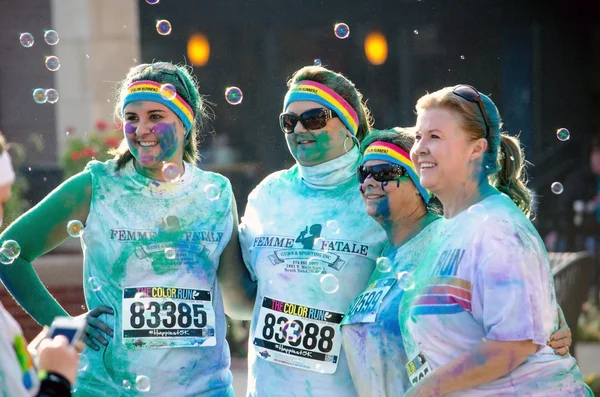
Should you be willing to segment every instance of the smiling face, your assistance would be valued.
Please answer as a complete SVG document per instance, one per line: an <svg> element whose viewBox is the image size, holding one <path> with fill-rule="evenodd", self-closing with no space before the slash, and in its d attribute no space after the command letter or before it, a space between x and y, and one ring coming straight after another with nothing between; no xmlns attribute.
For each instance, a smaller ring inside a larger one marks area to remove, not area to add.
<svg viewBox="0 0 600 397"><path fill-rule="evenodd" d="M415 143L411 151L411 159L415 165L420 178L421 185L439 196L446 190L460 189L463 184L470 179L479 177L474 172L475 162L481 158L487 146L484 139L470 140L467 133L461 128L459 115L449 109L439 108L427 108L418 112Z"/></svg>
<svg viewBox="0 0 600 397"><path fill-rule="evenodd" d="M374 179L372 175L369 175L360 186L361 193L367 214L383 225L393 221L407 217L412 212L421 205L422 199L407 173L403 176L399 176L396 180L388 182L379 182ZM365 162L362 166L371 166L390 163L378 160L371 160Z"/></svg>
<svg viewBox="0 0 600 397"><path fill-rule="evenodd" d="M182 165L185 130L181 121L172 111L162 104L150 101L136 101L128 104L124 110L124 132L128 146L138 165L150 174L161 171L164 163L170 162L180 166Z"/></svg>
<svg viewBox="0 0 600 397"><path fill-rule="evenodd" d="M350 133L346 127L339 118L334 117L328 121L324 128L317 130L307 130L299 121L296 125L293 133L285 134L287 143L291 154L301 165L308 166L316 165L336 158L345 154L346 150L350 150L353 144L351 139L348 140L346 149L344 147L344 141ZM290 103L285 111L299 115L308 110L318 108L323 108L323 105L310 101L296 101Z"/></svg>

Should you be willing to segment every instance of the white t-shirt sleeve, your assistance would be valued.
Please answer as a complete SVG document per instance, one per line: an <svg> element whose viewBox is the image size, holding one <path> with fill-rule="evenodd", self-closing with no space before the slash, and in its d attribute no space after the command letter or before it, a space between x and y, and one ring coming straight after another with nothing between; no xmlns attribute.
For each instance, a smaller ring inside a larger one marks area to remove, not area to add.
<svg viewBox="0 0 600 397"><path fill-rule="evenodd" d="M250 249L257 234L256 235L257 228L261 227L259 212L256 207L260 190L260 184L249 195L245 211L239 226L239 237L243 259L253 281L257 281L255 270L255 264L251 256Z"/></svg>
<svg viewBox="0 0 600 397"><path fill-rule="evenodd" d="M553 283L548 280L551 276L547 262L544 258L545 251L536 249L537 241L519 228L506 225L507 226L490 228L483 238L481 247L485 246L486 254L478 257L483 260L476 272L473 293L473 314L483 325L487 339L502 341L514 341L531 340L538 345L545 346L547 342L547 325L553 321L552 314L556 315L556 308L553 290Z"/></svg>

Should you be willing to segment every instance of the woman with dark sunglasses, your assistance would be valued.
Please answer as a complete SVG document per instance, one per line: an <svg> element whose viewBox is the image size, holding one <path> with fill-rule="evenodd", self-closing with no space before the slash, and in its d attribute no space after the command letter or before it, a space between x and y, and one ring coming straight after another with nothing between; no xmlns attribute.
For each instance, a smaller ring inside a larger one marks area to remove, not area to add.
<svg viewBox="0 0 600 397"><path fill-rule="evenodd" d="M503 133L499 112L491 99L468 85L445 88L422 97L417 103L416 142L410 153L422 186L440 198L445 216L436 222L434 234L413 275L414 288L405 290L399 312L399 321L408 360L407 371L412 387L404 396L585 396L587 392L575 360L569 355L557 356L548 343L559 324L554 286L547 256L542 240L529 220L531 197L522 174L524 161L518 140Z"/></svg>
<svg viewBox="0 0 600 397"><path fill-rule="evenodd" d="M364 211L356 177L360 156L357 145L370 131L369 113L360 93L346 77L322 67L310 66L298 70L288 83L280 124L290 152L297 162L292 168L274 173L261 182L250 195L240 229L240 239L245 262L257 286L256 305L248 307L252 320L250 339L248 396L356 396L342 344L340 322L349 303L364 287L385 244L385 234ZM237 307L234 303L228 304L227 297L235 299L234 292L240 289L223 279L223 287L227 307ZM244 319L238 305L237 315Z"/></svg>

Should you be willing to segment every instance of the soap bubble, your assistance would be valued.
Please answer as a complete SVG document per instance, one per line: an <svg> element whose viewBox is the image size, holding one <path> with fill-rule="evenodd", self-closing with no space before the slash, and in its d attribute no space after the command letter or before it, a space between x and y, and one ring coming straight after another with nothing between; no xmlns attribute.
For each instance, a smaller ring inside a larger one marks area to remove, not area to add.
<svg viewBox="0 0 600 397"><path fill-rule="evenodd" d="M89 277L87 281L90 289L95 292L99 291L101 289L101 285L95 277Z"/></svg>
<svg viewBox="0 0 600 397"><path fill-rule="evenodd" d="M157 32L161 35L168 35L171 33L172 29L170 22L167 20L158 20L156 24L156 28Z"/></svg>
<svg viewBox="0 0 600 397"><path fill-rule="evenodd" d="M463 56L462 54L460 57L461 60L464 60L465 58L464 54Z"/></svg>
<svg viewBox="0 0 600 397"><path fill-rule="evenodd" d="M14 260L14 259L18 258L21 252L21 248L20 246L16 241L12 240L7 240L5 241L4 241L1 248L3 253L10 259Z"/></svg>
<svg viewBox="0 0 600 397"><path fill-rule="evenodd" d="M89 365L89 358L84 354L80 354L79 357L78 371L81 372L86 371Z"/></svg>
<svg viewBox="0 0 600 397"><path fill-rule="evenodd" d="M26 48L33 46L34 42L34 38L32 34L26 32L21 34L19 39L22 46Z"/></svg>
<svg viewBox="0 0 600 397"><path fill-rule="evenodd" d="M219 188L215 185L214 184L210 184L205 186L204 191L206 197L209 201L213 201L217 200L220 196L220 192Z"/></svg>
<svg viewBox="0 0 600 397"><path fill-rule="evenodd" d="M551 185L551 191L555 194L562 194L564 190L562 183L558 182L553 182Z"/></svg>
<svg viewBox="0 0 600 397"><path fill-rule="evenodd" d="M322 66L322 62L321 59L317 58L318 59L314 59L313 64L315 66Z"/></svg>
<svg viewBox="0 0 600 397"><path fill-rule="evenodd" d="M403 272L399 272L397 276L397 280L398 286L404 290L409 290L414 288L415 287L415 283L414 276L412 272L408 272L404 271Z"/></svg>
<svg viewBox="0 0 600 397"><path fill-rule="evenodd" d="M84 226L82 222L78 220L72 220L68 222L67 227L67 231L69 235L70 236L74 238L78 238L82 235L84 230Z"/></svg>
<svg viewBox="0 0 600 397"><path fill-rule="evenodd" d="M162 84L159 92L164 99L169 100L173 100L176 98L177 92L175 87L171 84Z"/></svg>
<svg viewBox="0 0 600 397"><path fill-rule="evenodd" d="M570 133L568 129L564 128L559 128L556 133L557 137L560 141L566 141L570 139Z"/></svg>
<svg viewBox="0 0 600 397"><path fill-rule="evenodd" d="M335 220L328 220L326 223L326 227L329 229L331 233L335 234L339 234L340 230L340 226L338 222Z"/></svg>
<svg viewBox="0 0 600 397"><path fill-rule="evenodd" d="M159 0L146 0L146 4L147 3L151 5L154 5L159 3Z"/></svg>
<svg viewBox="0 0 600 397"><path fill-rule="evenodd" d="M179 168L176 164L172 163L165 163L162 168L162 172L163 176L166 181L171 182L175 181L180 177L180 173Z"/></svg>
<svg viewBox="0 0 600 397"><path fill-rule="evenodd" d="M14 261L15 260L9 257L9 253L5 249L1 248L0 251L0 263L4 264L5 265L9 265L13 263Z"/></svg>
<svg viewBox="0 0 600 397"><path fill-rule="evenodd" d="M301 337L303 329L301 325L297 322L293 320L289 320L283 325L281 329L284 338L289 342L294 343Z"/></svg>
<svg viewBox="0 0 600 397"><path fill-rule="evenodd" d="M36 103L41 104L45 103L47 101L46 90L42 88L37 88L33 90L33 98Z"/></svg>
<svg viewBox="0 0 600 397"><path fill-rule="evenodd" d="M233 86L231 87L227 87L225 91L225 98L228 103L232 105L240 105L243 99L243 94L241 89L237 87Z"/></svg>
<svg viewBox="0 0 600 397"><path fill-rule="evenodd" d="M328 250L327 241L323 238L320 237L315 239L313 245L313 249L316 250L324 252L327 252Z"/></svg>
<svg viewBox="0 0 600 397"><path fill-rule="evenodd" d="M332 294L338 291L339 289L339 281L335 275L331 274L324 274L320 279L321 288L325 293Z"/></svg>
<svg viewBox="0 0 600 397"><path fill-rule="evenodd" d="M136 389L141 392L147 392L151 390L150 380L147 376L143 375L138 375L136 378L135 385Z"/></svg>
<svg viewBox="0 0 600 397"><path fill-rule="evenodd" d="M334 32L335 36L339 39L344 39L348 38L350 33L350 29L348 25L344 23L336 23L334 27Z"/></svg>
<svg viewBox="0 0 600 397"><path fill-rule="evenodd" d="M131 383L127 380L123 380L122 383L123 387L127 390L130 390L131 388Z"/></svg>
<svg viewBox="0 0 600 397"><path fill-rule="evenodd" d="M54 56L47 56L45 62L46 68L50 71L57 71L60 67L60 61L58 57Z"/></svg>
<svg viewBox="0 0 600 397"><path fill-rule="evenodd" d="M467 211L469 215L476 216L483 222L487 220L488 218L488 212L484 205L480 204L475 204L471 206L470 206Z"/></svg>
<svg viewBox="0 0 600 397"><path fill-rule="evenodd" d="M414 30L413 32L416 36L417 35L419 34L418 30Z"/></svg>
<svg viewBox="0 0 600 397"><path fill-rule="evenodd" d="M387 273L391 271L392 267L392 262L389 258L385 257L381 257L377 259L376 264L376 268L379 272L383 273Z"/></svg>
<svg viewBox="0 0 600 397"><path fill-rule="evenodd" d="M323 267L321 261L318 259L320 258L312 257L307 260L307 265L308 269L307 270L313 274L321 274L323 271Z"/></svg>
<svg viewBox="0 0 600 397"><path fill-rule="evenodd" d="M56 45L59 41L59 37L58 33L54 30L49 30L45 32L44 37L45 42L49 45Z"/></svg>
<svg viewBox="0 0 600 397"><path fill-rule="evenodd" d="M175 249L171 248L166 248L164 252L166 258L169 259L175 259L176 255L176 253Z"/></svg>
<svg viewBox="0 0 600 397"><path fill-rule="evenodd" d="M45 91L46 99L47 97L47 102L53 104L57 102L59 98L59 95L56 89L50 88Z"/></svg>

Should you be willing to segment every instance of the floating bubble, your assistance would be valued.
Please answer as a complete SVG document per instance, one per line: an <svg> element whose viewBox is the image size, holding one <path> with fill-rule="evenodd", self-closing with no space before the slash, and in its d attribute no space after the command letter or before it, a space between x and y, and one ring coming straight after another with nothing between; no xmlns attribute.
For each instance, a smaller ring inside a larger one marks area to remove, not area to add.
<svg viewBox="0 0 600 397"><path fill-rule="evenodd" d="M460 57L461 60L464 60L465 58L464 54L463 56L462 54Z"/></svg>
<svg viewBox="0 0 600 397"><path fill-rule="evenodd" d="M570 136L570 133L568 129L564 128L559 128L556 133L558 139L563 142L569 140Z"/></svg>
<svg viewBox="0 0 600 397"><path fill-rule="evenodd" d="M3 252L8 258L13 260L19 257L19 256L21 252L21 248L19 244L15 241L13 240L7 240L5 241L4 241L1 248Z"/></svg>
<svg viewBox="0 0 600 397"><path fill-rule="evenodd" d="M89 365L89 358L84 354L80 354L79 357L78 371L81 372L85 371L88 369Z"/></svg>
<svg viewBox="0 0 600 397"><path fill-rule="evenodd" d="M225 91L225 98L228 103L232 105L240 105L243 99L243 94L241 89L237 87L233 86L231 87L227 87Z"/></svg>
<svg viewBox="0 0 600 397"><path fill-rule="evenodd" d="M166 181L171 182L175 181L180 177L180 173L179 168L176 164L172 163L165 163L162 168L162 172L163 176Z"/></svg>
<svg viewBox="0 0 600 397"><path fill-rule="evenodd" d="M321 59L317 58L318 59L314 59L313 64L315 66L322 66L322 62Z"/></svg>
<svg viewBox="0 0 600 397"><path fill-rule="evenodd" d="M26 32L21 34L19 39L22 46L26 48L33 46L35 40L32 34Z"/></svg>
<svg viewBox="0 0 600 397"><path fill-rule="evenodd" d="M320 238L315 239L313 245L313 249L318 250L323 252L327 252L328 250L327 242L324 238L318 237Z"/></svg>
<svg viewBox="0 0 600 397"><path fill-rule="evenodd" d="M408 272L404 271L403 272L399 272L397 276L397 280L398 286L404 290L409 290L414 288L415 287L415 283L414 276L412 272Z"/></svg>
<svg viewBox="0 0 600 397"><path fill-rule="evenodd" d="M78 238L82 235L84 230L84 226L82 222L78 220L72 220L68 222L67 227L67 231L69 235L70 236L74 238Z"/></svg>
<svg viewBox="0 0 600 397"><path fill-rule="evenodd" d="M158 20L156 24L156 28L157 32L161 35L168 35L170 34L172 30L171 23L167 20Z"/></svg>
<svg viewBox="0 0 600 397"><path fill-rule="evenodd" d="M171 84L164 84L162 85L161 86L160 91L159 91L162 97L167 100L173 100L176 98L177 92L175 87Z"/></svg>
<svg viewBox="0 0 600 397"><path fill-rule="evenodd" d="M47 97L47 102L53 104L57 102L59 98L59 95L56 89L50 88L45 91L46 99Z"/></svg>
<svg viewBox="0 0 600 397"><path fill-rule="evenodd" d="M335 36L339 39L344 39L348 38L350 33L350 29L348 25L344 23L336 23L334 27L334 32Z"/></svg>
<svg viewBox="0 0 600 397"><path fill-rule="evenodd" d="M60 61L58 57L54 56L47 56L45 62L46 68L50 71L57 71L60 67Z"/></svg>
<svg viewBox="0 0 600 397"><path fill-rule="evenodd" d="M42 88L37 88L33 90L33 98L36 103L41 104L45 103L47 100L46 92L47 91Z"/></svg>
<svg viewBox="0 0 600 397"><path fill-rule="evenodd" d="M334 234L339 234L340 230L340 226L338 222L335 220L328 220L326 223L326 227Z"/></svg>
<svg viewBox="0 0 600 397"><path fill-rule="evenodd" d="M324 370L321 364L316 364L315 366L315 370L320 373L324 373Z"/></svg>
<svg viewBox="0 0 600 397"><path fill-rule="evenodd" d="M213 201L217 200L220 196L220 192L219 188L215 185L214 184L210 184L206 186L205 185L204 192L206 196L206 197L209 201Z"/></svg>
<svg viewBox="0 0 600 397"><path fill-rule="evenodd" d="M307 265L309 273L310 272L313 274L321 274L323 271L323 267L320 260L316 257L312 257L307 260Z"/></svg>
<svg viewBox="0 0 600 397"><path fill-rule="evenodd" d="M44 37L45 42L49 45L56 45L59 41L59 37L58 33L54 30L49 30L45 32Z"/></svg>
<svg viewBox="0 0 600 397"><path fill-rule="evenodd" d="M419 34L418 30L415 30L413 31L415 35L418 35Z"/></svg>
<svg viewBox="0 0 600 397"><path fill-rule="evenodd" d="M175 249L171 248L166 248L164 252L166 258L169 259L175 259L176 255L176 253Z"/></svg>
<svg viewBox="0 0 600 397"><path fill-rule="evenodd" d="M151 5L154 5L159 3L159 0L146 0L146 4L147 3Z"/></svg>
<svg viewBox="0 0 600 397"><path fill-rule="evenodd" d="M488 218L488 212L484 205L480 204L475 204L471 206L470 206L467 211L470 215L476 216L482 220L482 221L486 221Z"/></svg>
<svg viewBox="0 0 600 397"><path fill-rule="evenodd" d="M283 325L281 329L284 337L288 342L295 342L301 337L303 329L301 325L297 322L293 320L290 320Z"/></svg>
<svg viewBox="0 0 600 397"><path fill-rule="evenodd" d="M131 388L131 383L127 380L123 380L122 383L122 385L126 390L130 390Z"/></svg>
<svg viewBox="0 0 600 397"><path fill-rule="evenodd" d="M150 391L151 387L150 380L147 376L143 375L138 375L136 378L135 385L136 389L141 392L146 392Z"/></svg>
<svg viewBox="0 0 600 397"><path fill-rule="evenodd" d="M0 263L4 264L5 265L9 265L13 263L14 261L15 260L9 257L9 253L4 248L0 248Z"/></svg>
<svg viewBox="0 0 600 397"><path fill-rule="evenodd" d="M392 262L389 258L385 257L381 257L377 259L376 264L376 268L379 272L383 273L387 273L391 271L392 267Z"/></svg>
<svg viewBox="0 0 600 397"><path fill-rule="evenodd" d="M101 289L101 285L95 277L89 277L88 280L88 284L90 289L95 292L99 291Z"/></svg>
<svg viewBox="0 0 600 397"><path fill-rule="evenodd" d="M564 189L562 183L558 182L553 182L551 185L551 190L553 193L558 195L559 194L563 193Z"/></svg>
<svg viewBox="0 0 600 397"><path fill-rule="evenodd" d="M332 294L338 291L339 289L339 281L335 275L331 274L324 274L320 279L321 288L325 293Z"/></svg>

